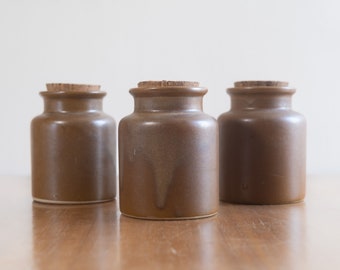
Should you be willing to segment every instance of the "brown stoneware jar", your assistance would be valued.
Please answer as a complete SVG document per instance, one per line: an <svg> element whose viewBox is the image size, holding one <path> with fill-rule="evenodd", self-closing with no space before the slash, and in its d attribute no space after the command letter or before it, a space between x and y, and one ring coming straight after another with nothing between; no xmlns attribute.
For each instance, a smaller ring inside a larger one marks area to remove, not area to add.
<svg viewBox="0 0 340 270"><path fill-rule="evenodd" d="M139 83L138 87L130 90L135 102L135 108L134 113L122 119L119 125L120 207L122 213L128 216L147 219L185 219L206 217L216 214L218 206L218 127L215 119L203 113L202 108L202 100L207 91L196 82L174 81L148 81Z"/></svg>
<svg viewBox="0 0 340 270"><path fill-rule="evenodd" d="M305 194L306 126L304 117L300 114L291 110L291 98L295 91L286 82L268 81L246 81L235 83L234 87L227 90L231 98L231 107L230 111L221 115L218 120L220 133L220 199L227 202L250 204L278 204L298 202L304 199Z"/></svg>
<svg viewBox="0 0 340 270"><path fill-rule="evenodd" d="M64 204L92 203L106 201L114 199L116 191L116 173L115 124L114 119L102 112L102 100L106 93L100 90L100 86L94 85L60 84L47 84L47 91L40 93L44 100L45 109L43 113L32 120L31 127L32 183L32 194L34 200L40 202Z"/></svg>

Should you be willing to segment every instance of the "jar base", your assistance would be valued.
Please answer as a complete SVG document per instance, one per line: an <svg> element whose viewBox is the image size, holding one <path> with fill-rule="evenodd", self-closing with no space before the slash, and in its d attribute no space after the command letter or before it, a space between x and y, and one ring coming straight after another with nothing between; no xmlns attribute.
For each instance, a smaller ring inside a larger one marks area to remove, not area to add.
<svg viewBox="0 0 340 270"><path fill-rule="evenodd" d="M33 198L33 199L35 202L47 204L54 204L67 205L71 205L88 204L102 203L105 202L112 201L116 198L102 200L88 201L60 201L52 200L42 199L34 197Z"/></svg>
<svg viewBox="0 0 340 270"><path fill-rule="evenodd" d="M147 217L141 216L137 216L128 214L121 212L122 215L131 218L143 220L158 221L167 221L186 220L190 220L208 218L217 215L217 212L210 214L197 216L187 217L155 217L149 216L151 217L145 216Z"/></svg>
<svg viewBox="0 0 340 270"><path fill-rule="evenodd" d="M222 203L240 205L261 205L265 206L276 205L284 205L297 204L304 203L304 198L295 200L290 201L274 202L250 202L236 201L226 200L220 199L221 204Z"/></svg>

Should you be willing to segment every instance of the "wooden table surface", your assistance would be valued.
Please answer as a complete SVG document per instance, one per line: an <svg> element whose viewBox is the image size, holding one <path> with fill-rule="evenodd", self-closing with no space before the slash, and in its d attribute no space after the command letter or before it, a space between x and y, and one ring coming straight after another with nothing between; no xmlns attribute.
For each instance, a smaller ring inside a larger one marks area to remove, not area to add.
<svg viewBox="0 0 340 270"><path fill-rule="evenodd" d="M308 177L307 197L304 203L276 206L252 206L221 203L218 216L199 220L179 221L144 221L121 216L118 210L117 202L78 206L56 206L33 203L30 197L30 177L4 177L0 178L1 187L0 194L1 203L0 210L1 219L0 242L0 269L159 269L295 269L340 269L340 177Z"/></svg>

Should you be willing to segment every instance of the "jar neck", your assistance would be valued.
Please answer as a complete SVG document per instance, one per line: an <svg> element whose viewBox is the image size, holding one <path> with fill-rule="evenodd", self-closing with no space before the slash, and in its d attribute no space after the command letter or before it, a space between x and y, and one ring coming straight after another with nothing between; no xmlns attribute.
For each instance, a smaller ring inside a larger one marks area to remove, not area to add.
<svg viewBox="0 0 340 270"><path fill-rule="evenodd" d="M158 112L165 111L202 111L203 107L202 103L204 98L201 96L166 96L144 97L138 96L140 97L134 97L134 112L150 112L154 111L155 112L160 111Z"/></svg>
<svg viewBox="0 0 340 270"><path fill-rule="evenodd" d="M230 94L231 98L231 110L245 110L266 109L290 109L292 101L292 94L269 94L271 93L265 94L259 94L253 93L255 94Z"/></svg>
<svg viewBox="0 0 340 270"><path fill-rule="evenodd" d="M288 86L288 82L280 81L240 81L234 83L234 88L227 88L227 92L231 97L231 110L244 110L267 109L291 109L291 100L292 96L295 92L295 89Z"/></svg>
<svg viewBox="0 0 340 270"><path fill-rule="evenodd" d="M104 92L97 92L79 93L75 93L55 92L57 93L49 92L42 92L40 93L44 100L44 112L93 112L102 111L102 100L106 93Z"/></svg>
<svg viewBox="0 0 340 270"><path fill-rule="evenodd" d="M203 87L200 87L198 82L188 81L163 81L147 81L139 82L137 88L130 89L130 94L134 97L135 107L135 112L147 112L168 111L166 112L175 111L203 111L202 101L203 103L203 97L207 92L207 88Z"/></svg>

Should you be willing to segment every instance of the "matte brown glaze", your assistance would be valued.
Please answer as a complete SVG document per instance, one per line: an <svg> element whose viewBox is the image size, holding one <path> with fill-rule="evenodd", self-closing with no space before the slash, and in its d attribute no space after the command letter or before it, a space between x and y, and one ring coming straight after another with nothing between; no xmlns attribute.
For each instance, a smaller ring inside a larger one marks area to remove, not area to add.
<svg viewBox="0 0 340 270"><path fill-rule="evenodd" d="M135 109L134 113L122 119L119 125L120 202L120 208L122 213L129 216L148 219L175 219L196 218L214 215L218 207L218 138L217 121L202 112L202 99L208 89L202 87L196 82L151 81L138 83L139 87L129 90L135 101Z"/></svg>
<svg viewBox="0 0 340 270"><path fill-rule="evenodd" d="M94 85L60 84L47 84L47 91L40 93L44 100L45 108L43 113L32 120L31 127L32 180L32 194L35 201L50 203L90 203L110 200L114 199L116 192L116 170L115 123L113 119L102 112L102 100L106 93L100 90L100 86Z"/></svg>
<svg viewBox="0 0 340 270"><path fill-rule="evenodd" d="M288 83L284 82L260 81L235 82L235 87L227 90L231 98L231 110L221 115L218 120L220 132L220 199L226 202L252 204L275 204L290 203L303 200L305 195L306 126L304 117L298 113L291 110L291 98L296 89L288 87Z"/></svg>

